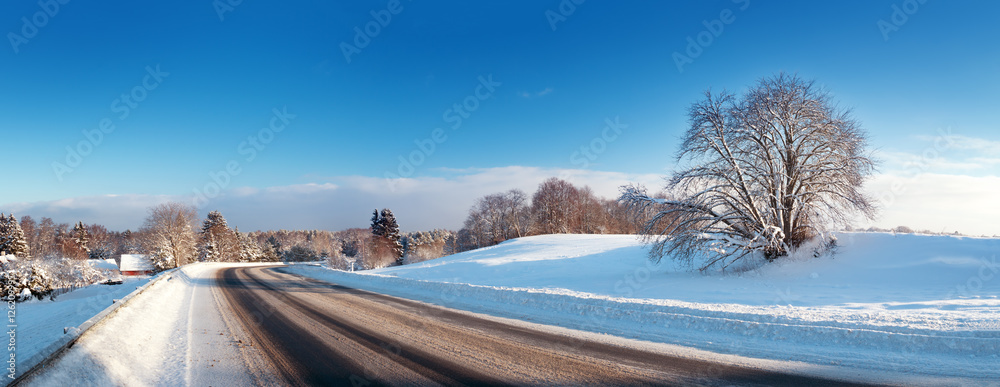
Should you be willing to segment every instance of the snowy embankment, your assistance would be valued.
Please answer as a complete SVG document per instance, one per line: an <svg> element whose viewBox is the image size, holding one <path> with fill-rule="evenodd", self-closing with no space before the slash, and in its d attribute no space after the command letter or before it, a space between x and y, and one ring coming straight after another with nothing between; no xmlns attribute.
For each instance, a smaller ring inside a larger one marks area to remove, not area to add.
<svg viewBox="0 0 1000 387"><path fill-rule="evenodd" d="M32 300L14 304L14 323L16 331L16 343L17 375L21 374L51 354L50 352L74 337L80 327L90 319L114 305L115 301L124 298L150 282L151 277L135 278L126 278L121 285L93 285L57 296L55 300Z"/></svg>
<svg viewBox="0 0 1000 387"><path fill-rule="evenodd" d="M964 382L1000 379L1000 282L1000 240L935 236L839 233L840 249L833 258L796 257L741 274L711 275L694 274L675 262L649 263L643 245L632 236L556 235L522 238L491 247L413 265L349 274L312 266L294 266L283 270L332 282L473 311L577 329L763 359L786 360L828 366L874 375L883 371Z"/></svg>

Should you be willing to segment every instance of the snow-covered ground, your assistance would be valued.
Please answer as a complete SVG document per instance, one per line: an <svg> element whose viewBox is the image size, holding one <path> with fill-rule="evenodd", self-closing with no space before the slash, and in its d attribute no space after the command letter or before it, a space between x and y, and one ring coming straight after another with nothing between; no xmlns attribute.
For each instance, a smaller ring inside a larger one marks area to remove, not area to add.
<svg viewBox="0 0 1000 387"><path fill-rule="evenodd" d="M18 361L27 361L65 335L64 328L74 328L79 326L113 304L114 300L123 298L150 281L150 277L126 277L121 285L93 285L60 295L53 302L46 298L40 301L34 299L15 304L16 346L16 354ZM18 373L26 370L18 368Z"/></svg>
<svg viewBox="0 0 1000 387"><path fill-rule="evenodd" d="M161 275L165 276L91 329L45 371L26 384L42 386L101 385L164 385L252 385L251 371L240 351L243 342L235 340L225 321L214 286L215 272L219 269L243 264L197 263ZM54 303L24 304L22 325L34 321L56 327L61 335L63 326L75 326L71 322L87 320L102 309L74 309L72 301L74 297L89 299L83 290L63 295ZM52 329L46 328L43 333L29 338L26 330L24 340L40 345L50 338ZM139 282L127 282L121 287L126 294ZM105 295L95 295L102 301Z"/></svg>
<svg viewBox="0 0 1000 387"><path fill-rule="evenodd" d="M911 375L920 381L994 383L1000 376L1000 240L938 236L844 233L839 235L839 252L832 258L797 257L740 274L702 275L666 259L660 264L649 263L643 245L632 236L556 235L522 238L491 247L413 265L350 274L301 264L284 270L332 282L479 312L548 324L756 358L795 361L801 368L832 365L848 374L885 381L885 375Z"/></svg>

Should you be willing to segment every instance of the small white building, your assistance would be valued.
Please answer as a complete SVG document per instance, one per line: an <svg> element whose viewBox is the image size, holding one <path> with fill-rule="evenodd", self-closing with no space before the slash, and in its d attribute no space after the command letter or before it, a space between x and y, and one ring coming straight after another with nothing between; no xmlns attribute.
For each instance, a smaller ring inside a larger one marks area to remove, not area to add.
<svg viewBox="0 0 1000 387"><path fill-rule="evenodd" d="M151 260L146 255L138 254L122 254L120 261L119 270L123 276L130 276L149 275L153 273L154 269Z"/></svg>

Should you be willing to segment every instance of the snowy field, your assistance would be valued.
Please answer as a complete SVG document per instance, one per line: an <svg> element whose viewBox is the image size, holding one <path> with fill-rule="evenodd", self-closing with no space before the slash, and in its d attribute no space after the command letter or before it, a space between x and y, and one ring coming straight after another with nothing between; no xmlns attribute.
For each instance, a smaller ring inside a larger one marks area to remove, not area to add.
<svg viewBox="0 0 1000 387"><path fill-rule="evenodd" d="M1000 380L1000 259L1000 240L938 236L844 233L838 235L840 248L833 258L795 257L740 274L702 275L674 262L649 263L643 245L632 236L553 235L522 238L491 247L413 265L356 273L340 272L314 266L299 265L283 270L345 285L488 314L661 343L674 344L724 355L728 354L794 363L793 370L813 370L866 380L930 383L990 384Z"/></svg>

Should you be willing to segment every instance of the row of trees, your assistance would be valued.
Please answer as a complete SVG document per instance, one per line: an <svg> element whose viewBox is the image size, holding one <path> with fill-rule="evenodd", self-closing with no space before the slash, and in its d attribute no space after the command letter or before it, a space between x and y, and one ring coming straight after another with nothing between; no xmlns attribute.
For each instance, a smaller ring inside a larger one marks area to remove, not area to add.
<svg viewBox="0 0 1000 387"><path fill-rule="evenodd" d="M32 297L40 299L48 296L53 298L56 290L89 285L107 279L108 273L101 271L78 258L87 256L91 251L88 246L90 242L86 227L81 223L76 224L70 232L68 225L55 225L49 218L43 218L42 227L37 227L32 219L26 215L20 222L12 215L0 214L0 292L5 295L14 295L13 301L22 301ZM60 257L53 254L53 246L73 256L69 257ZM38 260L32 254L32 245L36 254L42 254Z"/></svg>
<svg viewBox="0 0 1000 387"><path fill-rule="evenodd" d="M197 212L194 207L171 201L151 208L140 232L143 236L142 251L149 255L156 270L164 270L196 261L215 262L272 262L281 260L280 244L275 240L271 239L262 243L249 234L230 228L223 215L217 211L211 211L196 232Z"/></svg>
<svg viewBox="0 0 1000 387"><path fill-rule="evenodd" d="M487 195L476 200L458 235L458 244L461 251L494 245L503 241L524 236L563 233L596 234L635 234L639 227L633 214L629 213L627 207L614 200L597 198L590 187L577 187L567 181L556 178L550 178L541 183L529 200L526 193L518 189Z"/></svg>
<svg viewBox="0 0 1000 387"><path fill-rule="evenodd" d="M37 258L107 259L125 253L130 253L138 250L130 231L123 232L109 232L104 226L95 224L86 225L81 222L72 225L66 223L56 224L52 219L44 217L38 223L30 216L24 216L18 222L13 215L0 215L0 254L4 253L28 259Z"/></svg>

